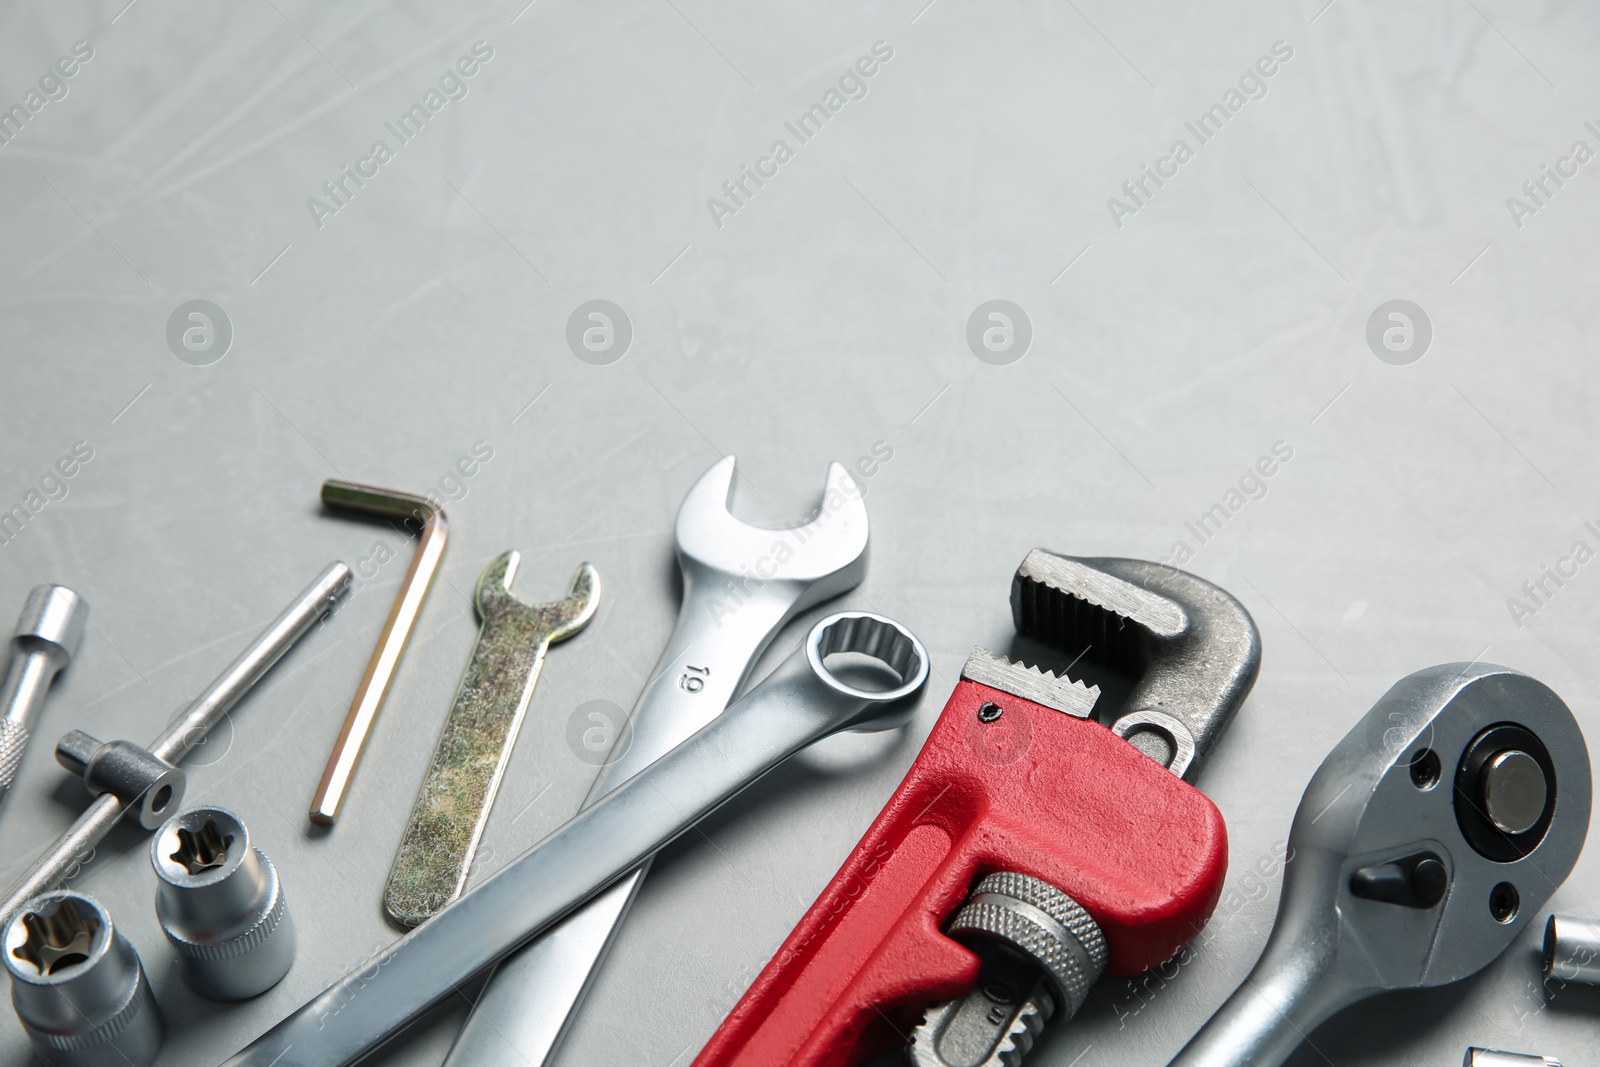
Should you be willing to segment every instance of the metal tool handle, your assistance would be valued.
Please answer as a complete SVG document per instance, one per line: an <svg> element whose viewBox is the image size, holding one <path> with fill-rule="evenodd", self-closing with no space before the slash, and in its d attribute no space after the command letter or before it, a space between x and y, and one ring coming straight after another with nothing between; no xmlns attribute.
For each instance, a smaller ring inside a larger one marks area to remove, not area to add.
<svg viewBox="0 0 1600 1067"><path fill-rule="evenodd" d="M601 768L584 802L592 804L718 716L726 709L755 663L784 622L794 614L798 592L774 581L737 605L715 583L723 576L691 559L683 560L684 604L668 642L630 716L632 734L627 751Z"/></svg>
<svg viewBox="0 0 1600 1067"><path fill-rule="evenodd" d="M1310 942L1295 944L1288 938L1281 942L1276 940L1246 979L1168 1067L1279 1067L1320 1023L1342 1007L1361 997L1340 987L1330 973L1331 958Z"/></svg>
<svg viewBox="0 0 1600 1067"><path fill-rule="evenodd" d="M268 670L329 611L350 586L351 572L345 564L336 561L329 566L232 662L150 747L151 752L170 763L177 764ZM93 857L95 845L115 826L125 811L124 803L111 794L101 794L10 888L0 911L0 927L32 897L63 884Z"/></svg>
<svg viewBox="0 0 1600 1067"><path fill-rule="evenodd" d="M53 679L78 650L89 607L75 591L59 585L41 585L31 591L23 607L12 639L10 666L0 693L0 799L9 790L16 777L25 750Z"/></svg>
<svg viewBox="0 0 1600 1067"><path fill-rule="evenodd" d="M805 643L745 697L709 725L411 933L314 998L228 1062L227 1067L331 1067L351 1063L467 979L620 878L791 755L823 737L893 713L927 681L927 653L909 631L882 616L853 612L828 617L814 627ZM859 690L833 677L822 662L833 651L863 651L897 667L904 684L882 693Z"/></svg>

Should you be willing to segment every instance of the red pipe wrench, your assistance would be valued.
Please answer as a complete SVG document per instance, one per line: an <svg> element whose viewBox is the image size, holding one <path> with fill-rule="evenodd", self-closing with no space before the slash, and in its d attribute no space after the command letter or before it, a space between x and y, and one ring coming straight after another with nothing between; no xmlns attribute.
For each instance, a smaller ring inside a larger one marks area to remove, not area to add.
<svg viewBox="0 0 1600 1067"><path fill-rule="evenodd" d="M1010 597L1017 631L1074 654L1138 679L1123 708L1103 725L1093 717L1100 690L976 649L911 770L853 853L693 1063L695 1067L847 1067L900 1045L915 1030L908 1054L916 1067L960 1067L1019 1062L1051 1015L1071 1017L1099 975L1131 976L1167 960L1202 928L1219 898L1227 860L1226 832L1219 810L1188 783L1254 683L1260 660L1259 633L1242 605L1212 584L1165 565L1126 559L1074 559L1034 549L1016 573Z"/></svg>

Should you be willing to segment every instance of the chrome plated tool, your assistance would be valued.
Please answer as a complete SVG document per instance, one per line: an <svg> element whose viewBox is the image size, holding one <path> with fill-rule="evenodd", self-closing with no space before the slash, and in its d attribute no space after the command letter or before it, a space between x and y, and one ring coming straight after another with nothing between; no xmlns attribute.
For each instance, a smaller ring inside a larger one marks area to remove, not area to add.
<svg viewBox="0 0 1600 1067"><path fill-rule="evenodd" d="M322 485L321 498L324 505L399 520L412 519L422 524L419 542L320 781L308 811L311 823L330 828L338 817L367 742L443 556L449 529L444 510L425 497L338 480L328 480Z"/></svg>
<svg viewBox="0 0 1600 1067"><path fill-rule="evenodd" d="M142 752L171 769L204 738L206 734L315 623L329 613L348 588L352 574L346 564L335 562L329 566L269 625L145 751L125 741L119 744ZM0 906L0 923L4 923L29 900L66 882L92 858L95 846L128 811L138 808L144 824L181 801L181 790L174 789L163 805L157 791L122 797L114 792L101 792L87 810L39 858L9 890L4 904ZM68 764L75 763L79 750L69 745ZM171 786L182 782L181 777L161 779Z"/></svg>
<svg viewBox="0 0 1600 1067"><path fill-rule="evenodd" d="M577 634L592 619L600 600L600 577L589 563L580 564L566 597L551 604L529 605L510 592L521 557L513 550L496 557L477 582L475 601L483 624L396 855L383 898L389 919L407 928L418 925L462 893L506 765L530 703L548 646Z"/></svg>
<svg viewBox="0 0 1600 1067"><path fill-rule="evenodd" d="M39 1059L56 1067L147 1067L157 1059L164 1037L164 1025L137 952L113 922L109 913L95 899L73 892L51 892L31 900L4 928L4 964L11 977L14 1007Z"/></svg>
<svg viewBox="0 0 1600 1067"><path fill-rule="evenodd" d="M41 585L30 591L12 636L10 665L0 696L0 800L9 791L16 777L25 750L54 677L78 651L89 605L73 590L57 585Z"/></svg>
<svg viewBox="0 0 1600 1067"><path fill-rule="evenodd" d="M684 591L675 629L631 713L628 725L584 801L590 805L723 713L776 633L800 612L858 586L866 571L869 534L867 511L852 477L840 463L830 463L816 515L807 524L782 530L761 529L738 520L728 510L737 460L729 455L707 470L684 497L675 522L676 553ZM547 1062L572 1019L649 867L645 864L504 961L478 999L444 1067L539 1067Z"/></svg>
<svg viewBox="0 0 1600 1067"><path fill-rule="evenodd" d="M929 671L927 652L912 632L888 618L865 612L841 612L815 625L800 648L723 714L427 922L324 991L227 1062L227 1067L331 1067L352 1063L471 977L623 876L785 759L824 737L844 730L889 728L906 722ZM832 674L825 660L836 653L856 653L876 659L894 675L897 685L885 691L862 690Z"/></svg>
<svg viewBox="0 0 1600 1067"><path fill-rule="evenodd" d="M1173 1067L1277 1067L1333 1013L1379 992L1441 985L1463 979L1490 964L1510 945L1572 869L1587 833L1592 798L1589 759L1582 733L1567 706L1545 684L1509 668L1477 663L1428 667L1399 681L1331 752L1309 783L1290 830L1288 863L1278 914L1265 950L1245 982L1171 1063Z"/></svg>
<svg viewBox="0 0 1600 1067"><path fill-rule="evenodd" d="M1546 924L1543 941L1543 970L1546 976L1565 982L1574 981L1590 985L1600 985L1600 921L1586 920L1568 916L1551 915Z"/></svg>
<svg viewBox="0 0 1600 1067"><path fill-rule="evenodd" d="M242 819L223 808L202 807L185 810L168 821L151 840L150 857L157 878L156 913L186 984L199 995L221 1002L252 998L277 984L292 966L297 940L278 871L264 853L253 845Z"/></svg>

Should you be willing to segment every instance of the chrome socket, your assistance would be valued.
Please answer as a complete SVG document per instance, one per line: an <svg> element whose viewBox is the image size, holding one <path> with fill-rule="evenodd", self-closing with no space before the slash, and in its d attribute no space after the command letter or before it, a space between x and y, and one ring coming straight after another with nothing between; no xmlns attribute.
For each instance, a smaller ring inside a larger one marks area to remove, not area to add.
<svg viewBox="0 0 1600 1067"><path fill-rule="evenodd" d="M251 844L246 826L236 815L218 807L185 810L165 823L151 842L151 860L157 876L156 912L161 926L176 953L180 973L193 991L211 1000L239 1001L263 993L283 978L295 959L295 932L277 871L265 854Z"/></svg>
<svg viewBox="0 0 1600 1067"><path fill-rule="evenodd" d="M129 941L115 927L107 910L92 898L67 890L34 897L5 925L5 965L11 977L13 1005L39 1059L59 1067L147 1067L156 1060L165 1034L162 1020L137 953Z"/></svg>
<svg viewBox="0 0 1600 1067"><path fill-rule="evenodd" d="M1591 985L1600 985L1600 921L1586 920L1568 916L1551 915L1547 921L1543 942L1543 970L1546 975L1564 982L1578 982Z"/></svg>

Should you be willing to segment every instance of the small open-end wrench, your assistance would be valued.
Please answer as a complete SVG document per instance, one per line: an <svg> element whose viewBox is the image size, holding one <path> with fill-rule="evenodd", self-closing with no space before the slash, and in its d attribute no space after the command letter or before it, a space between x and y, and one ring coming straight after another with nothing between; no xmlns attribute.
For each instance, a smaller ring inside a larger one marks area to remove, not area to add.
<svg viewBox="0 0 1600 1067"><path fill-rule="evenodd" d="M778 630L797 613L859 585L866 570L869 518L855 482L841 464L831 463L816 517L804 525L780 531L755 528L735 518L728 509L736 461L729 455L706 471L687 494L676 517L675 536L684 592L676 627L630 716L631 744L613 753L591 788L584 805L593 803L722 713ZM647 870L642 867L504 961L478 999L447 1060L446 1067L542 1067L561 1040Z"/></svg>
<svg viewBox="0 0 1600 1067"><path fill-rule="evenodd" d="M31 591L20 614L11 643L11 659L0 697L0 799L4 798L14 781L37 718L54 677L77 652L89 607L75 591L59 585L40 585Z"/></svg>
<svg viewBox="0 0 1600 1067"><path fill-rule="evenodd" d="M1331 752L1310 781L1292 824L1286 873L1278 913L1265 950L1246 980L1172 1062L1173 1067L1277 1067L1333 1013L1382 991L1443 985L1472 975L1492 962L1515 940L1574 866L1587 832L1591 802L1590 764L1583 736L1569 709L1547 685L1507 667L1456 663L1424 669L1397 682Z"/></svg>
<svg viewBox="0 0 1600 1067"><path fill-rule="evenodd" d="M384 896L386 914L404 928L418 925L462 893L506 765L527 712L548 646L582 631L597 610L600 597L600 578L592 564L580 563L565 598L549 604L529 605L511 591L521 555L509 550L490 563L476 584L475 603L482 622L474 650L464 672L392 866Z"/></svg>
<svg viewBox="0 0 1600 1067"><path fill-rule="evenodd" d="M751 691L697 733L595 803L463 897L307 1003L229 1061L225 1067L341 1067L356 1060L467 979L613 883L790 756L821 739L842 731L888 728L905 723L930 670L926 650L911 632L895 621L867 612L842 612L818 621L801 645ZM877 660L894 675L894 687L882 691L861 689L833 674L826 661L835 654L857 654Z"/></svg>
<svg viewBox="0 0 1600 1067"><path fill-rule="evenodd" d="M1019 633L1138 678L1125 704L1102 725L1092 719L1099 690L976 650L917 759L878 819L694 1062L695 1067L844 1067L899 1046L915 1028L908 1056L917 1067L1016 1067L1047 1020L1072 1016L1101 972L1128 976L1162 963L1200 930L1220 895L1227 854L1226 830L1215 806L1188 783L1253 685L1259 666L1260 638L1246 609L1221 589L1182 571L1141 560L1068 558L1035 549L1026 557L1013 582L1011 604Z"/></svg>

